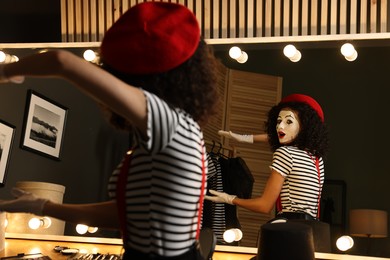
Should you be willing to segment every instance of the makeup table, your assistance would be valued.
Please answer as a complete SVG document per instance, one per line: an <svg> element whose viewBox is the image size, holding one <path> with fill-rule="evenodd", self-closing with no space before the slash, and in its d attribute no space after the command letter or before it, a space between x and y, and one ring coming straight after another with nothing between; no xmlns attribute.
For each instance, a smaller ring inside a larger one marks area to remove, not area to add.
<svg viewBox="0 0 390 260"><path fill-rule="evenodd" d="M38 253L56 260L63 260L72 259L70 255L65 255L54 250L56 246L78 249L80 254L101 254L120 255L122 252L122 241L119 239L101 238L93 237L71 236L37 235L6 233L5 237L5 247L0 253L0 259L8 259L4 257L8 257L15 256L22 253L30 257L34 257ZM248 260L257 254L257 248L230 246L221 246L217 245L213 256L213 260ZM316 260L381 260L390 259L390 258L368 257L342 254L315 253ZM45 260L46 259L36 257L35 259Z"/></svg>

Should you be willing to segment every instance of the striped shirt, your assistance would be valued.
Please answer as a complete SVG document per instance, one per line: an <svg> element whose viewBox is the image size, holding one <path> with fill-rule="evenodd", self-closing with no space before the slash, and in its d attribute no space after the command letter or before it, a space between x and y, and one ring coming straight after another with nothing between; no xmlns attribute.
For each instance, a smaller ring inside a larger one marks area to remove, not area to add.
<svg viewBox="0 0 390 260"><path fill-rule="evenodd" d="M283 212L302 212L307 213L313 217L317 217L319 202L320 197L324 180L324 166L322 158L319 158L319 175L316 165L316 158L309 153L293 146L281 146L274 153L271 168L278 172L285 178L280 195Z"/></svg>
<svg viewBox="0 0 390 260"><path fill-rule="evenodd" d="M147 101L148 118L147 127L147 140L143 141L138 132L134 135L137 143L134 147L127 178L126 193L126 200L127 242L125 246L147 254L155 254L168 257L183 254L193 245L195 241L198 218L199 202L202 178L202 157L206 158L202 132L198 124L193 120L191 116L182 110L169 107L166 103L156 96L148 92L144 91ZM116 198L116 185L122 162L111 176L108 187L110 198ZM207 160L204 160L205 171L207 175Z"/></svg>

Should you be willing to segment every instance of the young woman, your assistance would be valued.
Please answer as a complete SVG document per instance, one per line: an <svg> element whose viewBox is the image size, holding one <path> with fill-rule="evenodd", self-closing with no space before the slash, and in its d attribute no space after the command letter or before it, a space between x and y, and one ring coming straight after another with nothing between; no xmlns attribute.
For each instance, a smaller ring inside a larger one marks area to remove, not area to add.
<svg viewBox="0 0 390 260"><path fill-rule="evenodd" d="M286 97L269 111L266 127L267 135L242 135L225 131L220 131L221 135L243 142L252 143L258 141L268 141L274 153L271 167L271 173L262 196L249 199L240 199L234 195L213 191L209 191L213 196L205 196L208 200L236 205L255 212L268 213L277 205L277 216L289 219L315 219L319 217L319 206L324 178L324 167L323 160L328 148L328 132L324 120L324 116L321 106L310 96L299 94L294 94Z"/></svg>
<svg viewBox="0 0 390 260"><path fill-rule="evenodd" d="M59 77L69 81L104 107L111 115L111 122L120 127L133 133L133 144L131 157L126 157L113 173L109 183L110 201L86 205L64 204L57 204L20 190L13 191L17 199L0 201L0 211L17 212L28 212L40 215L46 215L67 221L101 227L121 229L124 242L125 253L123 259L197 259L198 253L195 246L200 224L201 208L207 169L207 165L201 127L213 113L217 98L216 77L216 60L208 46L201 37L197 20L193 13L183 5L165 2L144 2L131 8L118 19L106 33L101 45L101 58L102 68L92 64L64 50L51 51L22 58L17 62L0 66L0 82L10 82L21 83L24 76L39 77Z"/></svg>

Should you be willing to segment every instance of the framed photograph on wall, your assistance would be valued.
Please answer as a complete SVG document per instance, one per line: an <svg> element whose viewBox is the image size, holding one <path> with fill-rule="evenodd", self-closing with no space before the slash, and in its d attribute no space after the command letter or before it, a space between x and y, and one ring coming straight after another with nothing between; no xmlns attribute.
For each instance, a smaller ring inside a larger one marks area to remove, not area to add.
<svg viewBox="0 0 390 260"><path fill-rule="evenodd" d="M35 152L53 159L59 160L60 158L61 151L64 134L67 112L67 108L55 102L32 90L29 90L27 99L26 107L21 148Z"/></svg>
<svg viewBox="0 0 390 260"><path fill-rule="evenodd" d="M14 137L15 127L1 120L0 121L0 187L4 186L6 174L10 157L13 141Z"/></svg>

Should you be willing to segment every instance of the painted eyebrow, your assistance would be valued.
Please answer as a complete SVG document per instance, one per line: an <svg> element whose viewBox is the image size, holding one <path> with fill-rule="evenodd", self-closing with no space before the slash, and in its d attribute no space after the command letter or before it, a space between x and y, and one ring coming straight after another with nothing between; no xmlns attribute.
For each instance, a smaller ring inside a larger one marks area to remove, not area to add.
<svg viewBox="0 0 390 260"><path fill-rule="evenodd" d="M295 119L294 115L287 115L283 118L290 118ZM282 119L282 117L280 116L278 116L278 119Z"/></svg>

